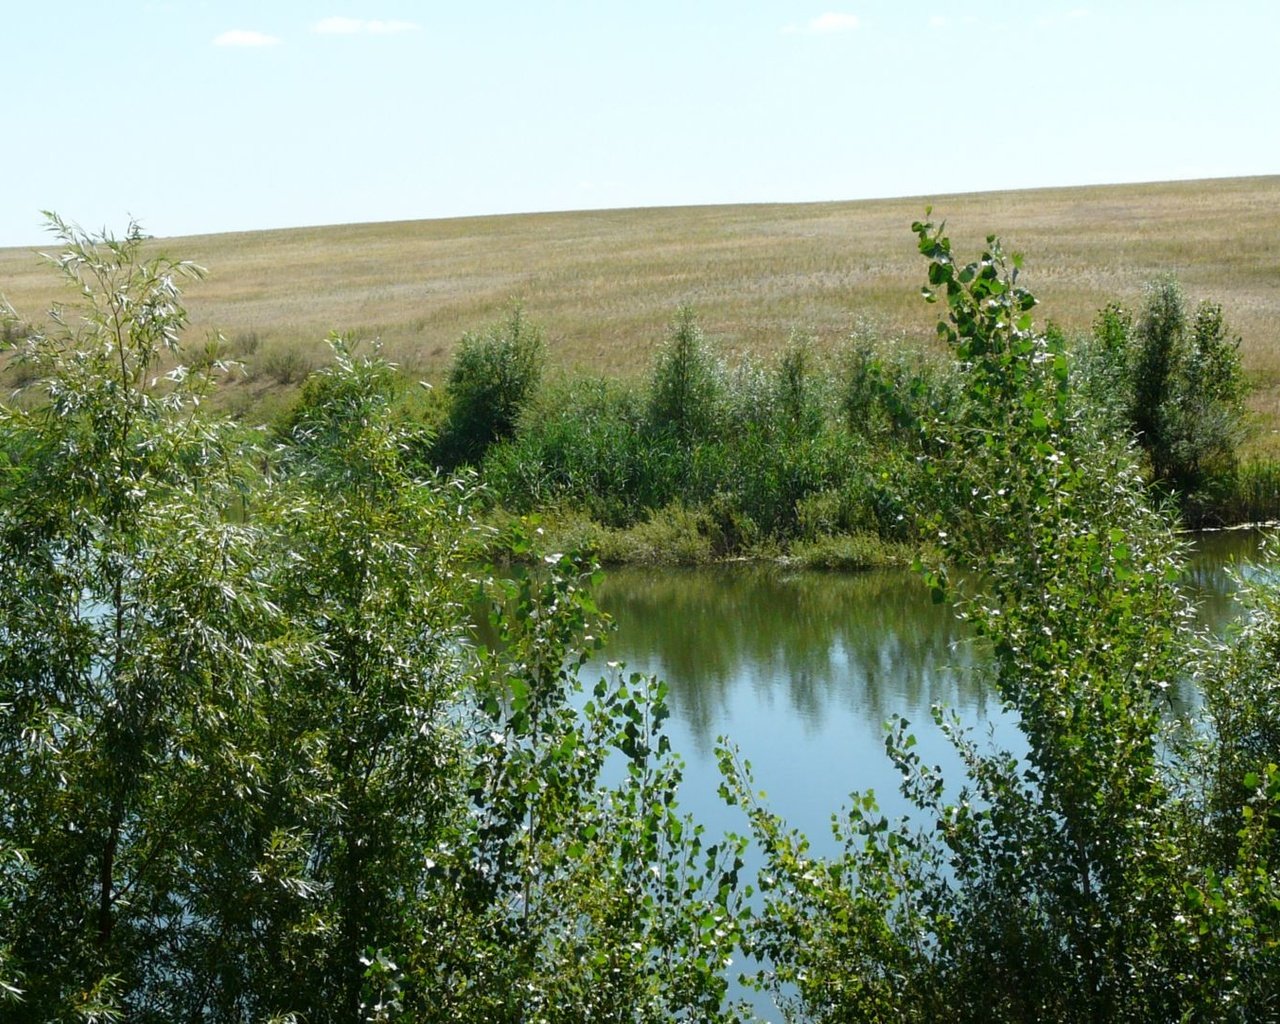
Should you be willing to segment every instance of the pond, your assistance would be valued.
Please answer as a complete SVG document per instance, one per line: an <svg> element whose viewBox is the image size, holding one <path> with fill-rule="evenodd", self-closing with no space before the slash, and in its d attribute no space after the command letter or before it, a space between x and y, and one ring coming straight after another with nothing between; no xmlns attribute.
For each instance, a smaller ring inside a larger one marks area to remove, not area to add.
<svg viewBox="0 0 1280 1024"><path fill-rule="evenodd" d="M750 831L742 810L725 806L718 796L717 737L727 736L751 764L757 789L766 793L765 805L807 836L816 855L837 853L830 823L854 791L874 790L881 808L892 817L909 811L884 745L886 720L897 714L908 718L925 762L941 767L945 779L959 780L961 763L932 718L931 707L940 703L1014 754L1026 749L1016 725L984 683L982 650L950 607L932 604L923 582L906 570L845 574L788 571L771 565L688 570L627 568L608 572L596 593L599 605L613 618L616 630L602 656L583 668L589 681L612 671L609 662L625 663L625 671L656 675L669 685L668 735L686 763L680 806L715 833ZM1231 531L1197 536L1187 570L1186 586L1204 626L1219 631L1239 615L1231 566L1257 557L1261 537L1255 533ZM770 997L744 988L736 978L751 963L740 959L730 972L730 997L746 999L761 1020L778 1019ZM748 851L748 873L758 867L758 853ZM1182 703L1196 698L1189 691L1174 698Z"/></svg>
<svg viewBox="0 0 1280 1024"><path fill-rule="evenodd" d="M747 831L745 816L719 801L716 737L726 735L750 763L767 805L809 836L818 852L832 851L829 822L854 790L874 790L882 808L893 816L907 810L884 747L886 721L895 714L909 719L926 762L941 766L945 777L958 778L959 761L931 717L930 706L941 703L1015 753L1022 749L1020 736L982 680L983 658L964 625L947 606L932 604L921 580L905 570L846 574L788 571L771 565L690 570L621 568L607 573L597 592L598 601L617 627L603 655L585 668L588 680L609 672L608 662L624 662L627 671L658 675L670 686L669 738L687 763L680 804L712 830ZM1257 554L1259 534L1231 530L1197 537L1186 581L1204 624L1221 629L1237 614L1229 565Z"/></svg>

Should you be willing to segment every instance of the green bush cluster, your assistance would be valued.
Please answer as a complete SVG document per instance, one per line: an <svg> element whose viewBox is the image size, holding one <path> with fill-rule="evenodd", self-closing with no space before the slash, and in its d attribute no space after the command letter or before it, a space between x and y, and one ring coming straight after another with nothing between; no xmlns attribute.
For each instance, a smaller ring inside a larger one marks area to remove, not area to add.
<svg viewBox="0 0 1280 1024"><path fill-rule="evenodd" d="M529 322L518 305L511 312L506 321L478 334L467 334L463 338L448 377L449 408L437 442L437 461L448 470L464 465L477 466L492 445L513 435L522 411L534 393L542 374L544 346L541 330Z"/></svg>
<svg viewBox="0 0 1280 1024"><path fill-rule="evenodd" d="M723 971L736 942L742 842L713 839L677 813L679 766L663 733L663 690L654 679L612 678L584 688L577 674L602 627L590 598L591 568L575 557L551 554L517 582L489 578L474 561L486 538L473 519L473 485L422 471L431 443L388 364L335 337L332 363L309 376L298 402L269 438L196 410L213 378L186 368L179 283L200 268L146 254L141 233L92 238L55 219L61 250L54 262L84 302L21 341L20 358L38 370L29 401L0 406L0 887L0 1018L17 1023L54 1021L609 1021L732 1020ZM491 644L482 645L472 617L478 602L494 610Z"/></svg>
<svg viewBox="0 0 1280 1024"><path fill-rule="evenodd" d="M926 471L928 458L940 454L938 425L969 416L958 370L929 358L895 352L859 331L841 351L820 359L805 338L797 338L772 367L747 358L731 369L717 356L689 309L680 310L643 386L581 377L524 393L519 415L478 465L494 501L511 512L574 510L609 528L632 528L676 505L692 515L715 557L749 551L774 551L821 538L862 533L891 542L920 539L919 522L958 499ZM1147 306L1137 321L1117 305L1104 308L1092 337L1079 343L1070 391L1074 418L1102 441L1133 439L1146 454L1149 476L1158 495L1176 495L1186 522L1193 525L1271 518L1280 512L1280 499L1260 483L1267 470L1256 464L1238 473L1237 452L1246 434L1245 385L1236 350L1217 306L1205 303L1188 323L1176 283L1153 285Z"/></svg>
<svg viewBox="0 0 1280 1024"><path fill-rule="evenodd" d="M1177 280L1167 277L1152 283L1138 317L1114 303L1100 313L1082 360L1082 390L1105 429L1132 437L1146 456L1154 485L1180 499L1186 519L1194 526L1222 520L1234 489L1238 450L1247 433L1243 404L1247 388L1238 353L1239 339L1231 336L1219 305L1203 301L1190 316Z"/></svg>
<svg viewBox="0 0 1280 1024"><path fill-rule="evenodd" d="M514 512L574 508L610 528L633 528L678 506L693 519L716 556L836 534L862 533L896 541L911 537L924 481L917 459L924 439L922 424L946 411L950 403L949 374L924 360L863 350L820 361L806 341L798 338L773 367L748 360L730 370L717 358L689 310L681 310L644 386L581 378L548 386L530 401L511 439L493 446L481 467L482 478L498 504Z"/></svg>
<svg viewBox="0 0 1280 1024"><path fill-rule="evenodd" d="M541 342L517 312L506 328L464 340L446 388L449 411L434 448L436 464L477 466L493 501L509 512L573 512L612 530L635 528L658 516L667 522L649 533L658 537L677 518L701 537L710 556L783 551L794 544L851 535L874 536L891 543L918 539L921 520L958 500L926 466L939 453L939 424L970 416L958 369L935 358L905 353L860 328L840 351L819 355L807 338L798 335L771 366L748 357L730 368L704 335L691 308L681 308L644 384L578 377L539 386ZM1246 434L1245 386L1236 347L1217 306L1204 302L1188 321L1176 282L1156 282L1138 319L1114 304L1101 311L1093 336L1078 342L1070 392L1074 418L1104 442L1133 439L1146 454L1149 477L1158 495L1175 495L1190 525L1268 518L1280 513L1280 498L1261 485L1262 467L1237 474L1237 451ZM682 544L681 561L700 545Z"/></svg>

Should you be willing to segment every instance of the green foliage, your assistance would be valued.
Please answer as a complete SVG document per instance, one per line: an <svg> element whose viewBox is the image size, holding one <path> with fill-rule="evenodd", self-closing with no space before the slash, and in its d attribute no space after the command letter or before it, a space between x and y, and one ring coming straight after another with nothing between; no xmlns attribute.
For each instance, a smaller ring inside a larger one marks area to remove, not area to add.
<svg viewBox="0 0 1280 1024"><path fill-rule="evenodd" d="M232 741L270 670L269 649L257 643L279 629L251 555L262 539L256 528L228 516L244 492L227 431L190 415L204 383L181 368L159 375L162 359L182 357L179 280L201 273L191 264L145 255L143 234L132 224L125 238L92 238L52 216L51 225L63 250L50 259L83 300L78 307L53 309L48 330L28 337L17 355L35 369L39 402L0 410L0 437L7 456L0 513L0 562L7 582L0 601L0 782L7 799L0 821L0 890L6 895L0 934L6 991L22 990L6 1019L109 1019L128 1009L135 1020L160 1019L181 998L194 964L204 959L204 936L180 923L218 884L216 867L206 859L221 838L209 829L205 811L252 786L252 772Z"/></svg>
<svg viewBox="0 0 1280 1024"><path fill-rule="evenodd" d="M1129 416L1140 443L1151 454L1157 479L1166 479L1171 469L1172 447L1171 401L1175 395L1175 380L1185 345L1185 310L1181 288L1171 277L1152 284L1134 331L1132 359L1132 378Z"/></svg>
<svg viewBox="0 0 1280 1024"><path fill-rule="evenodd" d="M600 680L583 703L577 674L600 622L589 595L590 574L568 556L548 556L541 571L504 584L495 595L492 622L498 640L478 681L473 760L467 786L476 812L458 842L441 851L438 866L456 911L423 931L409 958L410 975L447 982L422 988L417 1019L667 1021L675 1019L719 1020L726 986L722 970L737 938L737 875L743 843L708 844L701 829L676 814L674 797L681 770L659 728L666 715L663 688L650 679ZM623 781L605 786L606 774Z"/></svg>
<svg viewBox="0 0 1280 1024"><path fill-rule="evenodd" d="M255 353L254 370L279 385L293 385L304 381L314 368L313 360L299 343L278 341L269 344L263 351L257 352L257 344L253 342L253 349Z"/></svg>
<svg viewBox="0 0 1280 1024"><path fill-rule="evenodd" d="M582 380L548 386L529 405L514 437L492 449L482 468L483 479L501 506L518 513L571 509L625 534L610 533L610 551L619 557L631 551L638 560L696 561L817 538L818 529L839 533L870 532L895 541L912 536L917 508L928 492L917 457L925 443L924 424L950 407L950 375L931 364L902 357L876 361L875 412L850 429L843 414L844 392L831 384L829 370L802 337L773 367L745 360L727 374L693 347L692 316L685 310L684 357L675 341L657 358L653 380L690 377L672 366L698 364L715 379L714 390L705 391L698 432L659 427L654 419L654 383L646 397L624 383ZM652 547L665 537L679 549L664 555ZM811 504L820 495L834 495L820 515Z"/></svg>
<svg viewBox="0 0 1280 1024"><path fill-rule="evenodd" d="M814 436L822 426L823 414L821 400L814 377L814 359L811 348L811 341L806 335L794 336L790 347L785 351L778 367L775 388L779 416L785 430L799 436Z"/></svg>
<svg viewBox="0 0 1280 1024"><path fill-rule="evenodd" d="M242 434L194 410L207 381L181 367L161 375L161 360L182 360L185 318L175 281L199 269L146 254L142 233L96 239L54 220L64 251L54 261L82 295L80 308L54 311L52 331L25 339L19 355L37 369L38 402L0 409L0 565L6 577L0 613L0 995L6 1020L729 1020L722 969L735 942L741 841L712 842L676 812L679 768L661 731L662 691L649 680L603 683L583 702L575 673L600 636L583 563L554 555L539 575L508 584L477 580L471 486L420 473L424 429L405 413L393 368L334 337L334 362L309 380L273 451L237 447ZM502 600L494 651L477 648L471 614L478 586Z"/></svg>
<svg viewBox="0 0 1280 1024"><path fill-rule="evenodd" d="M491 445L513 435L522 411L530 400L541 377L544 357L544 345L541 329L527 321L520 306L515 306L506 321L478 334L464 334L448 377L449 413L438 443L439 462L449 469L463 464L478 465Z"/></svg>
<svg viewBox="0 0 1280 1024"><path fill-rule="evenodd" d="M361 358L336 338L334 364L308 381L280 462L283 476L260 510L279 548L267 554L273 598L308 657L280 677L261 705L265 728L257 753L270 784L265 800L244 806L237 834L264 837L291 900L274 894L271 943L237 929L225 940L254 965L261 1015L295 1012L309 1019L356 1019L360 1011L367 950L396 956L413 938L412 919L423 910L422 855L457 829L467 742L457 721L466 704L465 609L471 590L463 570L472 528L453 511L470 503L462 484L449 489L417 478L411 472L412 432L395 420L392 368L377 358ZM267 851L247 848L241 870L249 870Z"/></svg>
<svg viewBox="0 0 1280 1024"><path fill-rule="evenodd" d="M960 479L928 471L944 453L955 424L988 416L986 392L964 388L961 368L982 363L964 354L955 365L882 343L860 326L843 351L825 360L801 334L772 366L747 358L728 370L713 356L689 309L682 309L655 361L646 393L620 382L573 380L542 389L529 401L511 438L491 448L480 470L497 503L515 513L573 510L608 528L630 530L675 505L710 527L712 555L784 548L799 540L814 541L819 522L833 535L870 532L892 542L920 538L923 521L962 502ZM1159 429L1168 458L1159 465L1183 482L1182 510L1189 523L1273 516L1278 506L1259 464L1240 474L1234 456L1243 432L1243 385L1236 350L1216 307L1204 305L1186 330L1185 352L1173 361ZM1137 378L1155 379L1155 354L1143 361L1133 318L1117 305L1101 312L1093 340L1078 348L1069 379L1056 378L1060 401L1070 404L1073 435L1092 435L1101 445L1132 436ZM1160 335L1153 325L1177 322L1177 294L1148 317L1147 334ZM1043 334L1052 362L1066 358L1066 338L1051 326ZM836 511L828 498L820 516L810 502L832 492L841 495ZM1007 311L1014 327L1031 312L1015 305ZM980 288L1000 289L994 279L977 281Z"/></svg>
<svg viewBox="0 0 1280 1024"><path fill-rule="evenodd" d="M1265 1018L1277 979L1274 844L1275 753L1267 698L1242 698L1275 663L1263 644L1232 665L1209 704L1216 742L1203 746L1192 729L1179 744L1166 724L1166 690L1187 672L1195 642L1177 586L1178 549L1169 525L1145 501L1141 477L1127 452L1105 447L1078 417L1061 335L1035 332L1030 313L1035 303L993 237L979 260L958 265L942 230L921 222L914 228L930 269L926 298L947 303L939 332L959 360L964 415L931 423L929 472L944 503L935 528L945 563L927 574L938 599L956 598L993 654L995 688L1025 737L1025 754L983 749L940 710L934 712L967 767L965 780L944 780L917 755L907 722L894 724L886 747L921 818L894 823L883 818L870 794L859 795L833 827L844 854L823 862L752 797L749 771L725 749L726 796L746 807L766 856L763 909L749 930L753 952L771 966L763 981L790 997L793 1014L813 1020L1136 1020ZM971 590L952 584L948 568L965 569Z"/></svg>
<svg viewBox="0 0 1280 1024"><path fill-rule="evenodd" d="M548 387L533 400L515 438L492 449L483 467L485 481L503 504L522 512L573 502L606 526L628 526L672 500L679 487L676 456L670 447L652 443L646 436L643 398L633 390L607 381L584 380Z"/></svg>
<svg viewBox="0 0 1280 1024"><path fill-rule="evenodd" d="M894 566L905 567L913 563L915 552L913 546L884 540L875 534L839 532L827 529L811 541L795 543L789 551L789 563L804 568L850 572Z"/></svg>
<svg viewBox="0 0 1280 1024"><path fill-rule="evenodd" d="M1238 447L1246 435L1243 401L1247 390L1238 354L1239 338L1231 338L1219 305L1203 302L1189 319L1182 290L1173 278L1164 278L1152 284L1137 320L1119 306L1109 305L1099 316L1082 368L1082 392L1099 415L1104 430L1130 432L1149 458L1154 482L1180 495L1191 522L1201 522L1222 499L1214 493L1215 484L1232 479Z"/></svg>
<svg viewBox="0 0 1280 1024"><path fill-rule="evenodd" d="M722 389L722 370L711 352L691 307L681 307L672 323L668 340L657 356L650 383L647 420L650 430L657 435L672 435L685 446L709 436L717 419L716 408Z"/></svg>
<svg viewBox="0 0 1280 1024"><path fill-rule="evenodd" d="M1271 522L1280 519L1280 463L1268 459L1253 458L1240 462L1224 488L1211 488L1205 514L1226 523L1238 524Z"/></svg>
<svg viewBox="0 0 1280 1024"><path fill-rule="evenodd" d="M1117 303L1110 303L1099 312L1095 320L1091 336L1072 353L1072 385L1080 399L1078 411L1081 429L1092 430L1104 444L1108 439L1130 437L1132 432L1130 421L1131 405L1130 339L1132 331L1132 315Z"/></svg>
<svg viewBox="0 0 1280 1024"><path fill-rule="evenodd" d="M940 415L955 415L961 396L955 392L955 375L934 362L897 351L884 353L863 333L853 339L842 360L840 410L849 431L882 445L889 444L919 452L927 441L926 426Z"/></svg>

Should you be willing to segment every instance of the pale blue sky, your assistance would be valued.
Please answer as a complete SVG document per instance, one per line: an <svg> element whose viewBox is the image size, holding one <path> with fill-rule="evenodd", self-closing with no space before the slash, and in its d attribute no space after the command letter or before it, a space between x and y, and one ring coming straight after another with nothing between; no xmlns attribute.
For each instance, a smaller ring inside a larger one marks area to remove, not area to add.
<svg viewBox="0 0 1280 1024"><path fill-rule="evenodd" d="M959 4L908 0L545 2L432 3L409 0L150 0L7 0L3 9L5 93L0 181L0 246L42 242L42 207L91 227L122 230L130 214L157 236L328 223L565 209L742 202L835 200L1040 186L1280 173L1280 89L1276 76L1280 5L1269 0L1127 2L1083 0Z"/></svg>

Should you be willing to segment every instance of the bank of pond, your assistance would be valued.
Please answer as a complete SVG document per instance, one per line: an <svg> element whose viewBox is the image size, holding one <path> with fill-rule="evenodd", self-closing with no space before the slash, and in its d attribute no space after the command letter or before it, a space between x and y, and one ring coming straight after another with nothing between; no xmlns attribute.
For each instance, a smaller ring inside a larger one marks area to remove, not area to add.
<svg viewBox="0 0 1280 1024"><path fill-rule="evenodd" d="M628 381L574 374L546 377L542 334L516 307L507 320L464 337L444 387L428 397L413 389L405 414L431 426L418 455L425 468L477 471L496 517L538 513L565 543L589 544L604 563L702 564L731 556L786 557L803 566L855 568L904 564L957 503L937 470L974 414L975 395L963 386L968 367L945 352L860 325L840 345L821 347L797 332L776 359L727 358L703 332L692 308L678 311L645 379ZM1153 282L1144 306L1134 313L1113 304L1101 310L1093 332L1069 339L1047 331L1062 355L1062 399L1070 407L1065 420L1078 442L1133 446L1142 459L1153 500L1172 504L1188 528L1216 527L1280 518L1280 470L1244 405L1250 386L1221 307L1207 301L1190 309L1175 280Z"/></svg>

